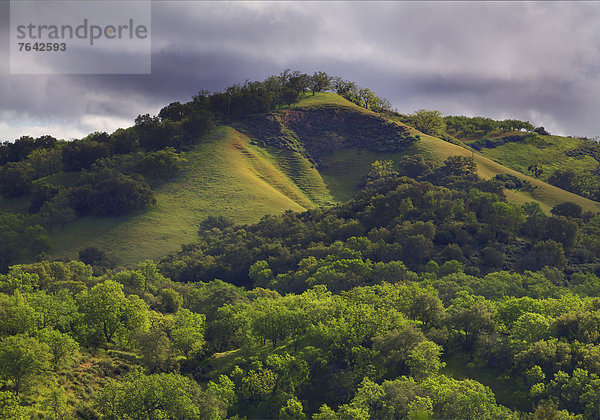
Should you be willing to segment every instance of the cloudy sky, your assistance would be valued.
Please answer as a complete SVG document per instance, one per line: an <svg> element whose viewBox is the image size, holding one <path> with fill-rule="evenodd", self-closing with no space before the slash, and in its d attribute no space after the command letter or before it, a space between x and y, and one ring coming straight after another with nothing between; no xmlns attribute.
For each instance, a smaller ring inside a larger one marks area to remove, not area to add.
<svg viewBox="0 0 600 420"><path fill-rule="evenodd" d="M9 68L10 22L8 1L0 0L0 87L0 140L12 140L24 134L37 136L48 133L60 138L74 138L99 130L111 132L118 127L130 125L139 113L156 114L162 106L174 101L188 101L199 89L220 90L229 85L247 80L262 80L287 68L311 73L317 70L344 77L389 99L397 110L406 114L420 108L436 109L447 115L477 115L528 120L558 134L600 136L600 3L594 2L340 2L210 2L206 1L152 2L152 72L148 75L10 75Z"/></svg>

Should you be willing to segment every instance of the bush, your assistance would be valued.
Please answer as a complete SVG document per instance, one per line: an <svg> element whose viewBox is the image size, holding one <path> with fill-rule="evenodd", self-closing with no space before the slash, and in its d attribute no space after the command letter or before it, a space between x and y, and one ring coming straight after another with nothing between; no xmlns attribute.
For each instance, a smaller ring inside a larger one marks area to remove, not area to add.
<svg viewBox="0 0 600 420"><path fill-rule="evenodd" d="M127 176L117 172L111 172L107 173L102 173L97 176L97 181L92 187L92 189L86 201L86 213L99 216L120 216L134 211L143 209L151 205L155 204L156 200L151 189L141 176L137 175Z"/></svg>
<svg viewBox="0 0 600 420"><path fill-rule="evenodd" d="M28 164L21 162L16 163L10 162L0 169L0 193L7 197L16 197L21 196L29 192L32 186L33 172Z"/></svg>
<svg viewBox="0 0 600 420"><path fill-rule="evenodd" d="M554 206L550 211L553 215L560 216L579 218L582 216L582 208L577 204L570 202L564 202Z"/></svg>

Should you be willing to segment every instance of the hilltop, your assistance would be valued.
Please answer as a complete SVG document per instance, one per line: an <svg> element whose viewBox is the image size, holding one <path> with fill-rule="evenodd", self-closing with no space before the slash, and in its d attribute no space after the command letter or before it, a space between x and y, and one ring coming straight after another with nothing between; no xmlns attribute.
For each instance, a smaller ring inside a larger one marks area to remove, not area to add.
<svg viewBox="0 0 600 420"><path fill-rule="evenodd" d="M551 185L540 179L527 175L526 166L532 162L531 154L546 165L559 153L581 146L581 141L553 136L543 139L561 145L544 149L544 155L534 152L531 141L507 143L497 147L473 149L469 146L482 141L473 137L452 143L423 133L391 116L365 109L334 93L318 92L303 95L297 103L243 118L229 124L221 124L202 136L201 141L179 154L185 159L182 170L176 177L151 184L157 204L129 215L113 217L85 216L50 230L51 257L75 258L80 249L93 247L105 250L120 263L129 265L146 258L157 259L177 250L184 244L196 241L198 225L209 216L226 216L236 223L254 223L266 214L277 214L287 210L300 211L319 206L344 202L353 196L369 171L373 162L379 160L399 161L402 156L420 154L439 167L449 156L473 157L481 178L490 179L499 174L510 174L530 183L534 187L527 191L505 190L508 200L520 204L536 200L547 213L554 205L567 201L575 202L586 211L600 212L600 204ZM26 195L18 198L0 200L0 211L25 211L31 197ZM61 172L38 180L33 184L48 182L64 186L74 185L72 173ZM574 159L578 165L563 164L583 170L593 165L592 158Z"/></svg>

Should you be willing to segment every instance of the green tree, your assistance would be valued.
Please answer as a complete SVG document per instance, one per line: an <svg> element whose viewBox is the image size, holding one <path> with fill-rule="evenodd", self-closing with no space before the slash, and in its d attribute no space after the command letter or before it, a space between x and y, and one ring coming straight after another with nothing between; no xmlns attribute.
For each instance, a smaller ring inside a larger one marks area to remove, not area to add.
<svg viewBox="0 0 600 420"><path fill-rule="evenodd" d="M43 402L43 404L53 420L61 420L69 417L70 411L69 407L67 403L67 395L65 390L62 386L58 386L54 385L50 390Z"/></svg>
<svg viewBox="0 0 600 420"><path fill-rule="evenodd" d="M20 400L18 396L9 391L0 391L0 418L5 419L20 420L24 420L26 417L24 408L20 406Z"/></svg>
<svg viewBox="0 0 600 420"><path fill-rule="evenodd" d="M37 332L37 336L39 341L47 345L51 354L51 362L55 371L71 356L79 350L79 346L77 342L68 335L55 330L47 328Z"/></svg>
<svg viewBox="0 0 600 420"><path fill-rule="evenodd" d="M24 162L8 162L5 166L0 168L0 193L6 197L18 197L28 193L32 186L33 172L28 164Z"/></svg>
<svg viewBox="0 0 600 420"><path fill-rule="evenodd" d="M319 71L314 73L310 80L310 86L313 96L317 92L321 92L327 90L330 86L330 81L328 75L324 72Z"/></svg>
<svg viewBox="0 0 600 420"><path fill-rule="evenodd" d="M404 175L413 178L417 178L421 176L426 175L433 170L433 164L429 161L425 160L424 156L420 154L416 154L414 155L405 155L400 159L399 166L399 171L400 175Z"/></svg>
<svg viewBox="0 0 600 420"><path fill-rule="evenodd" d="M183 304L183 299L181 295L175 290L169 288L165 288L160 290L160 298L163 311L169 313L174 313L178 312Z"/></svg>
<svg viewBox="0 0 600 420"><path fill-rule="evenodd" d="M268 287L269 283L273 278L273 273L269 266L267 261L262 260L254 262L249 270L249 277L252 281L255 286L262 287Z"/></svg>
<svg viewBox="0 0 600 420"><path fill-rule="evenodd" d="M374 182L383 182L388 180L398 175L398 172L394 169L394 165L393 161L389 160L378 160L371 163L371 168L367 176L367 182L373 183Z"/></svg>
<svg viewBox="0 0 600 420"><path fill-rule="evenodd" d="M20 333L31 333L35 332L37 325L38 315L33 307L28 303L20 292L16 291L12 297L5 294L0 294L0 319L3 319L0 323L0 335L12 335Z"/></svg>
<svg viewBox="0 0 600 420"><path fill-rule="evenodd" d="M450 175L454 175L458 176L465 175L471 175L476 174L477 171L476 164L473 158L464 156L456 155L458 156L451 156L446 159L442 168L442 170Z"/></svg>
<svg viewBox="0 0 600 420"><path fill-rule="evenodd" d="M174 325L171 334L175 348L183 352L187 357L200 352L204 349L206 342L204 336L206 315L195 313L187 309L181 309L176 314L174 320Z"/></svg>
<svg viewBox="0 0 600 420"><path fill-rule="evenodd" d="M410 403L408 407L407 420L428 420L433 418L433 402L429 396L422 397L416 396Z"/></svg>
<svg viewBox="0 0 600 420"><path fill-rule="evenodd" d="M153 291L157 286L165 280L165 279L159 271L157 265L153 261L149 260L144 261L139 263L136 272L142 277L143 285L143 292Z"/></svg>
<svg viewBox="0 0 600 420"><path fill-rule="evenodd" d="M445 363L440 360L443 351L442 347L430 341L423 341L418 344L409 352L406 362L409 368L411 375L417 378L423 378L437 374L439 370L445 366Z"/></svg>
<svg viewBox="0 0 600 420"><path fill-rule="evenodd" d="M552 320L540 314L534 313L525 313L518 318L513 327L512 332L512 337L529 342L535 342L547 338L552 322Z"/></svg>
<svg viewBox="0 0 600 420"><path fill-rule="evenodd" d="M204 411L209 409L208 404L202 404L202 395L199 386L193 381L180 375L172 373L168 374L164 373L151 375L143 375L136 372L125 377L121 382L113 381L104 387L96 399L96 404L101 414L108 418L132 418L148 420L157 419L182 419L203 418Z"/></svg>
<svg viewBox="0 0 600 420"><path fill-rule="evenodd" d="M523 270L538 270L545 266L554 267L561 269L565 267L567 261L564 253L563 246L559 243L553 240L546 240L534 244L532 248L519 262L519 267Z"/></svg>
<svg viewBox="0 0 600 420"><path fill-rule="evenodd" d="M148 369L150 373L154 373L167 372L173 369L176 363L174 359L170 340L167 336L164 331L156 330L148 332L139 332L136 336L137 345L142 356L143 362Z"/></svg>
<svg viewBox="0 0 600 420"><path fill-rule="evenodd" d="M434 110L419 109L410 115L410 122L413 127L422 132L434 136L443 134L446 129L446 125L440 111Z"/></svg>
<svg viewBox="0 0 600 420"><path fill-rule="evenodd" d="M17 395L28 385L47 371L49 367L50 354L47 345L34 338L19 334L2 339L0 343L0 377L12 382L16 395Z"/></svg>
<svg viewBox="0 0 600 420"><path fill-rule="evenodd" d="M444 315L444 307L440 299L436 296L430 293L422 293L415 297L415 298L409 309L409 314L412 318L421 320L426 325L435 325L441 321Z"/></svg>
<svg viewBox="0 0 600 420"><path fill-rule="evenodd" d="M449 317L450 325L464 334L464 346L470 349L482 331L490 332L494 330L495 324L495 314L492 308L487 304L483 298L470 295L465 291L459 291L456 295L449 310Z"/></svg>
<svg viewBox="0 0 600 420"><path fill-rule="evenodd" d="M62 155L60 149L56 148L51 149L36 149L26 158L33 171L33 177L37 179L57 173L62 169Z"/></svg>
<svg viewBox="0 0 600 420"><path fill-rule="evenodd" d="M136 296L132 295L125 297L122 285L111 280L106 280L105 282L97 284L89 292L80 297L80 306L87 324L96 334L100 334L107 344L112 343L115 337L120 334L129 334L144 328L147 321L147 305Z"/></svg>
<svg viewBox="0 0 600 420"><path fill-rule="evenodd" d="M291 393L295 393L298 388L308 381L309 377L309 368L307 363L303 360L286 353L281 355L273 354L268 356L265 365L277 375L277 387Z"/></svg>
<svg viewBox="0 0 600 420"><path fill-rule="evenodd" d="M306 419L306 415L304 413L302 403L298 399L294 397L287 400L286 405L282 407L279 412L279 419L301 420Z"/></svg>
<svg viewBox="0 0 600 420"><path fill-rule="evenodd" d="M555 205L550 211L553 215L558 216L562 216L576 218L580 218L582 215L582 208L578 204L571 202L564 202Z"/></svg>

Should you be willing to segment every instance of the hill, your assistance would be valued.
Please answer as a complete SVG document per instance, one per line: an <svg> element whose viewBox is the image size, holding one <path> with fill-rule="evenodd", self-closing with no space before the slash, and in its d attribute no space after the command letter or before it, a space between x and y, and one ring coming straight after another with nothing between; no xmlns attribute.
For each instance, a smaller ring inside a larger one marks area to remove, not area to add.
<svg viewBox="0 0 600 420"><path fill-rule="evenodd" d="M595 419L600 411L600 311L600 204L520 173L515 158L538 159L531 145L550 156L562 153L581 161L600 155L595 143L557 138L517 119L498 122L483 118L453 117L446 127L438 111L420 110L406 117L391 110L388 102L349 82L320 73L285 72L261 82L247 82L213 94L201 91L188 104L170 103L157 116L139 115L132 127L67 142L44 136L0 144L0 194L0 224L0 418L292 418L335 419L360 418ZM582 185L596 167L590 160L576 169L558 164L548 181ZM514 169L484 154L509 143L516 148L501 154ZM470 136L453 130L461 123ZM341 95L320 92L329 86Z"/></svg>
<svg viewBox="0 0 600 420"><path fill-rule="evenodd" d="M438 165L452 155L473 156L480 176L487 180L498 174L511 174L529 182L535 187L530 191L505 190L509 200L520 204L536 200L546 212L556 204L566 201L577 203L586 211L600 212L600 204L563 190L519 172L526 163L519 164L510 156L524 156L519 152L503 153L518 144L513 143L475 153L467 148L419 132L413 128L360 107L333 93L317 93L303 96L298 103L270 112L252 116L230 125L217 127L192 149L182 154L187 161L181 174L177 178L153 184L156 206L125 216L111 218L87 216L52 230L50 235L51 257L76 258L80 249L94 247L105 250L122 264L131 265L142 259L159 259L169 253L179 250L181 245L196 241L198 225L209 216L227 216L237 223L253 223L266 214L276 214L287 210L300 211L317 206L346 201L354 195L374 161L389 159L397 162L405 154L419 154ZM1 209L24 211L30 199L26 197L0 201ZM64 172L39 180L65 185L73 184L73 177ZM501 162L505 160L511 168L493 160L494 156Z"/></svg>

